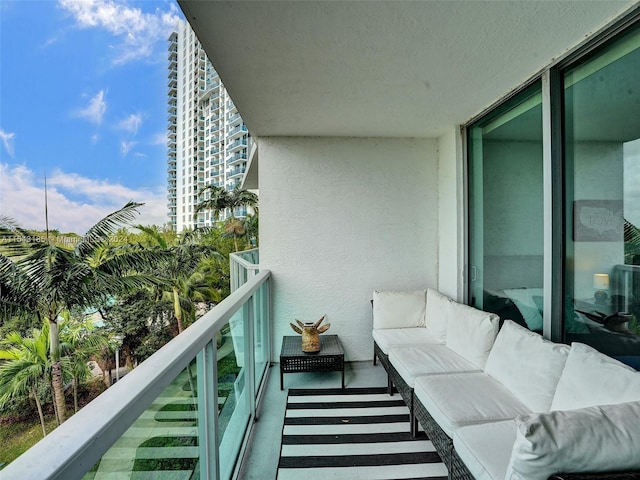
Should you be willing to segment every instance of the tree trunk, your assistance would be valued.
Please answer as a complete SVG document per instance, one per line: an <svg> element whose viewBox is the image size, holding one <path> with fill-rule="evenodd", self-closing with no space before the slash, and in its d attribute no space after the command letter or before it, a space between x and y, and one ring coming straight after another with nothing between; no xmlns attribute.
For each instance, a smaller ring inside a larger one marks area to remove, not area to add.
<svg viewBox="0 0 640 480"><path fill-rule="evenodd" d="M50 333L50 355L52 362L51 369L53 393L54 393L54 400L57 410L59 423L62 424L66 419L66 411L64 393L62 365L60 360L58 323L49 319Z"/></svg>
<svg viewBox="0 0 640 480"><path fill-rule="evenodd" d="M174 314L176 318L178 329L178 334L182 333L183 329L182 316L182 311L180 303L179 293L177 288L173 286L174 308Z"/></svg>
<svg viewBox="0 0 640 480"><path fill-rule="evenodd" d="M74 409L74 413L77 413L79 409L78 400L78 378L74 376L73 381L73 389Z"/></svg>
<svg viewBox="0 0 640 480"><path fill-rule="evenodd" d="M43 439L47 434L45 425L45 421L43 413L41 404L35 386L32 386L32 394L35 400L40 420L42 430L43 434Z"/></svg>
<svg viewBox="0 0 640 480"><path fill-rule="evenodd" d="M55 400L55 396L53 386L51 383L49 386L51 395L54 414L56 421L58 427L60 424L60 418L59 418L57 406Z"/></svg>

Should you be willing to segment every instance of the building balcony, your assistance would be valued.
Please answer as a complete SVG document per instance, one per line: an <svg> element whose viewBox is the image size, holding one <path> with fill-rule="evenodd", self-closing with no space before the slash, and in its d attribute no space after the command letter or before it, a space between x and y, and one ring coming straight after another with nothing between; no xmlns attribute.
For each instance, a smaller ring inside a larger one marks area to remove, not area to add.
<svg viewBox="0 0 640 480"><path fill-rule="evenodd" d="M246 153L235 153L237 154L229 155L226 159L227 164L231 165L235 164L239 162L246 162L247 158L246 157Z"/></svg>
<svg viewBox="0 0 640 480"><path fill-rule="evenodd" d="M169 85L168 92L169 97L171 98L175 98L176 92L177 92L176 85Z"/></svg>
<svg viewBox="0 0 640 480"><path fill-rule="evenodd" d="M228 116L227 120L228 124L241 123L242 121L241 116L237 113Z"/></svg>
<svg viewBox="0 0 640 480"><path fill-rule="evenodd" d="M231 153L235 152L241 149L246 149L248 142L246 138L241 138L243 139L238 139L232 142L228 145L227 146L227 151Z"/></svg>
<svg viewBox="0 0 640 480"><path fill-rule="evenodd" d="M237 167L239 168L234 168L228 171L227 173L227 177L230 178L243 175L246 169L245 167Z"/></svg>
<svg viewBox="0 0 640 480"><path fill-rule="evenodd" d="M232 128L228 130L227 137L230 139L234 139L240 136L245 135L248 133L248 128L244 125L240 125Z"/></svg>

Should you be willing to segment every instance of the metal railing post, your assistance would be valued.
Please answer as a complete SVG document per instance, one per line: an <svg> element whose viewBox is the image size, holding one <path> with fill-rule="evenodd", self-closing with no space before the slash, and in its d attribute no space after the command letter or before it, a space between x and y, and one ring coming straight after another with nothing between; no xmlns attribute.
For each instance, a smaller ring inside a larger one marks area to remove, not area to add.
<svg viewBox="0 0 640 480"><path fill-rule="evenodd" d="M199 449L200 480L216 480L220 479L219 460L218 392L216 351L213 342L209 342L197 356L197 377L198 411Z"/></svg>
<svg viewBox="0 0 640 480"><path fill-rule="evenodd" d="M243 306L244 311L243 315L245 322L244 337L245 341L244 345L245 363L247 370L245 385L247 389L249 404L249 410L251 419L255 419L256 408L255 381L255 352L254 329L254 304L256 296L254 294Z"/></svg>

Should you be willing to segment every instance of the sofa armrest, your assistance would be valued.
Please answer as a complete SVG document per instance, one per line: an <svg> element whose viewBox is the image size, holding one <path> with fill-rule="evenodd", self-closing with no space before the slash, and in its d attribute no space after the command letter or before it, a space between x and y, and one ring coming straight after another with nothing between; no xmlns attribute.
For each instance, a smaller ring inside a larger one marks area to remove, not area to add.
<svg viewBox="0 0 640 480"><path fill-rule="evenodd" d="M559 473L551 476L548 480L640 480L640 471L628 471L624 472L614 472L592 473Z"/></svg>

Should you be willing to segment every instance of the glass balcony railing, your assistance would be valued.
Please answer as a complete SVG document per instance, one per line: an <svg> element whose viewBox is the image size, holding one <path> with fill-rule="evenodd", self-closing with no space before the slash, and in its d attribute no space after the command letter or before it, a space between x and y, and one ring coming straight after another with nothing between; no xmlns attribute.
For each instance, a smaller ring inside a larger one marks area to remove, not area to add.
<svg viewBox="0 0 640 480"><path fill-rule="evenodd" d="M247 250L230 254L230 274L231 290L232 292L236 290L253 278L260 271L259 264L259 248L254 248L256 249Z"/></svg>
<svg viewBox="0 0 640 480"><path fill-rule="evenodd" d="M270 358L270 271L260 272L245 259L231 258L231 266L237 277L246 280L233 288L233 293L192 325L42 440L2 470L2 478L25 478L59 480L106 478L154 478L224 480L235 478L256 414L256 406L263 392ZM246 271L252 275L238 273L244 264ZM243 252L232 257L251 254Z"/></svg>

